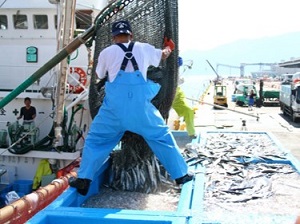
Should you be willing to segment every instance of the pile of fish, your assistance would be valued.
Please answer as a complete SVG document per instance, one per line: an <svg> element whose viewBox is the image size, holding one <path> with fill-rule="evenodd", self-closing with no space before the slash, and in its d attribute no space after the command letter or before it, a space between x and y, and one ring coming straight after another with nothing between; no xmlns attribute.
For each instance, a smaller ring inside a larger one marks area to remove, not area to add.
<svg viewBox="0 0 300 224"><path fill-rule="evenodd" d="M197 164L201 164L206 167L206 173L205 200L211 199L227 203L242 202L246 202L250 200L261 198L267 198L273 195L272 186L272 176L275 174L288 174L296 172L286 161L286 153L279 149L272 139L267 134L253 133L236 133L232 132L226 133L208 133L202 145L188 144L184 151L184 155L187 159L190 165Z"/></svg>

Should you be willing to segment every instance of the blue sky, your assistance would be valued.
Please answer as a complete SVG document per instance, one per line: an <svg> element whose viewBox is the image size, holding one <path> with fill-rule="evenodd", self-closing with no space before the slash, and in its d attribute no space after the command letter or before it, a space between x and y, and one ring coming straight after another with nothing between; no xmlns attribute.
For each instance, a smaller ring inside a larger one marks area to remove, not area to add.
<svg viewBox="0 0 300 224"><path fill-rule="evenodd" d="M242 39L255 39L269 36L273 36L293 32L300 32L300 21L299 16L300 0L210 0L178 0L179 4L179 45L181 53L188 50L206 50Z"/></svg>

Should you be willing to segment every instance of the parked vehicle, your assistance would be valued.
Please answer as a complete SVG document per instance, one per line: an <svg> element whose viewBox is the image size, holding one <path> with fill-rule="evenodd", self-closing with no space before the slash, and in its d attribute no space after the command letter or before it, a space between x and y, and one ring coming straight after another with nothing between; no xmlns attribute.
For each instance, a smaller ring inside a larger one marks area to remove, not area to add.
<svg viewBox="0 0 300 224"><path fill-rule="evenodd" d="M283 74L282 77L281 81L283 82L281 83L291 83L292 82L293 74Z"/></svg>
<svg viewBox="0 0 300 224"><path fill-rule="evenodd" d="M226 89L227 89L225 85L215 85L214 91L214 95L213 100L214 98L214 104L217 105L225 107L228 107L227 98L227 93ZM215 109L218 107L214 107Z"/></svg>
<svg viewBox="0 0 300 224"><path fill-rule="evenodd" d="M300 115L300 80L298 79L294 79L293 82L287 83L289 82L283 83L281 84L280 95L279 99L280 103L280 107L283 114L291 117L292 121L297 122L298 119L299 121Z"/></svg>
<svg viewBox="0 0 300 224"><path fill-rule="evenodd" d="M234 94L242 93L240 92L244 90L240 87L243 87L243 85L253 85L256 83L252 80L247 78L237 78L239 79L235 79L234 84Z"/></svg>
<svg viewBox="0 0 300 224"><path fill-rule="evenodd" d="M253 84L241 84L237 86L236 94L235 95L235 99L236 105L241 106L248 106L248 102L249 100L248 96L251 90L253 90L256 96L254 100L254 105L256 105L256 107L261 107L262 105L262 101L261 101L256 89L255 85Z"/></svg>

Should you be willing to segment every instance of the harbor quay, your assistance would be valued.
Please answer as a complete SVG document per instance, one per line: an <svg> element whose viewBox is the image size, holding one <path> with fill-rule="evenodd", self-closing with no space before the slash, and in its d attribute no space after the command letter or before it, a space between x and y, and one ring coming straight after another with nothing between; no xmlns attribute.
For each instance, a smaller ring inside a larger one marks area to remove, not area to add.
<svg viewBox="0 0 300 224"><path fill-rule="evenodd" d="M210 87L203 97L203 102L197 102L195 109L195 128L200 133L204 131L215 130L262 132L268 132L273 134L282 146L284 148L289 151L300 161L300 150L299 146L300 132L300 122L293 122L290 117L284 116L279 106L270 106L254 107L253 110L249 111L247 106L240 107L234 102L232 102L231 96L233 93L233 86L229 85L227 87L227 94L228 108L220 109L214 109L211 104L213 104L214 86Z"/></svg>

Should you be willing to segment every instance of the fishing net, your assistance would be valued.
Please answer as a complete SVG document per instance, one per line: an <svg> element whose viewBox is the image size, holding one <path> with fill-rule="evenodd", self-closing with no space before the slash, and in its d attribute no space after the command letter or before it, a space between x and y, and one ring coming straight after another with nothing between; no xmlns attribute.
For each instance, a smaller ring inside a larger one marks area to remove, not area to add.
<svg viewBox="0 0 300 224"><path fill-rule="evenodd" d="M111 29L112 23L118 20L127 20L130 22L133 32L134 40L141 42L146 42L153 45L157 48L163 48L163 41L165 36L172 39L177 45L178 41L178 15L177 0L173 0L169 1L165 0L156 0L150 1L135 0L131 1L120 1L123 2L131 2L127 5L124 8L109 19L105 16L105 23L100 22L96 24L95 48L93 74L92 75L92 81L90 89L90 102L92 118L96 115L101 104L98 99L103 97L100 90L104 83L97 83L97 77L95 73L95 69L97 65L99 53L106 47L112 44ZM161 89L160 91L153 101L154 105L159 109L164 118L167 118L175 93L177 84L178 68L177 60L178 56L178 44L176 48L168 59L168 60L161 62L160 69L148 71L153 73L148 76L161 84ZM95 94L99 96L95 99Z"/></svg>
<svg viewBox="0 0 300 224"><path fill-rule="evenodd" d="M177 45L178 41L178 5L177 0L132 0L128 1L118 1L115 5L115 10L103 13L97 18L96 27L94 62L89 95L89 101L92 118L96 115L102 102L104 95L104 82L99 82L95 70L98 63L98 57L100 52L106 47L112 44L111 31L111 26L113 22L120 20L128 20L132 28L134 40L151 44L158 48L162 49L164 37L171 38ZM152 192L157 190L159 183L166 174L162 174L162 170L156 158L142 137L133 133L126 132L122 139L122 149L112 153L112 157L111 185L118 189L135 191ZM152 102L158 108L164 119L167 119L174 98L177 85L178 71L178 44L176 48L168 59L161 62L159 68L153 68L148 70L148 77L161 85L161 89ZM135 173L142 173L143 177L137 177Z"/></svg>

